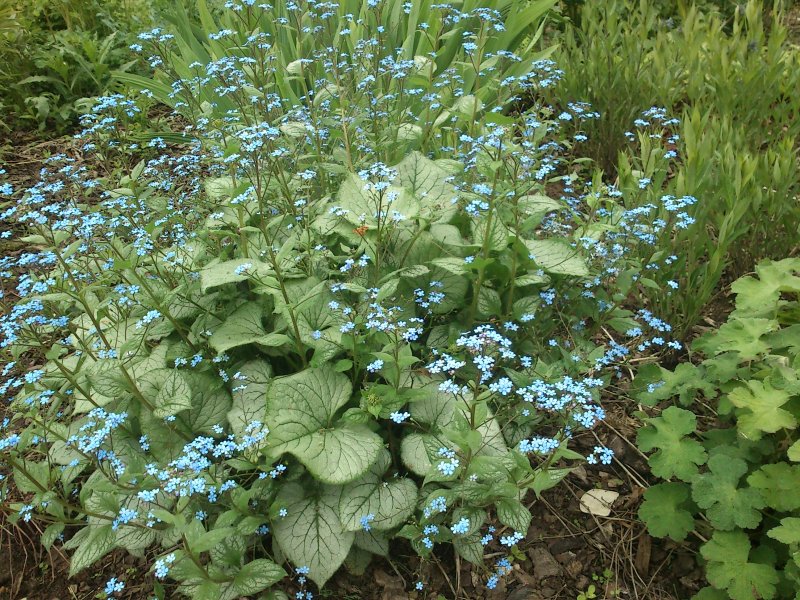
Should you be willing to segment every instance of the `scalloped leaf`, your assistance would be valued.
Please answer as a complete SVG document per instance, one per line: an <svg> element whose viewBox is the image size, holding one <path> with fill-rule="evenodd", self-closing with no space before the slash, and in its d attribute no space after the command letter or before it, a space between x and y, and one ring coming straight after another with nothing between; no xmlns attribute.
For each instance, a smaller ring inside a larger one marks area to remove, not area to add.
<svg viewBox="0 0 800 600"><path fill-rule="evenodd" d="M779 578L775 569L770 565L748 562L751 546L747 535L741 531L728 532L715 530L712 539L701 547L700 552L708 562L706 570L707 580L716 588L726 590L732 600L774 599Z"/></svg>
<svg viewBox="0 0 800 600"><path fill-rule="evenodd" d="M691 412L674 406L666 408L660 417L647 419L648 425L638 431L637 442L642 451L647 452L659 448L648 460L654 474L665 479L673 477L688 481L698 473L698 466L706 463L707 455L700 442L684 437L695 432L696 426L696 416Z"/></svg>
<svg viewBox="0 0 800 600"><path fill-rule="evenodd" d="M693 530L695 525L693 515L687 508L690 504L690 487L686 484L674 482L655 484L644 493L644 501L639 509L639 516L646 524L651 535L661 538L668 537L681 542Z"/></svg>
<svg viewBox="0 0 800 600"><path fill-rule="evenodd" d="M800 509L800 465L791 465L784 462L763 465L749 476L747 481L753 487L761 491L767 505L779 511L791 511Z"/></svg>
<svg viewBox="0 0 800 600"><path fill-rule="evenodd" d="M730 530L736 527L753 528L758 525L762 517L760 510L766 505L760 492L753 488L739 488L738 484L741 478L747 471L747 464L742 460L717 453L709 459L708 465L710 472L695 477L692 482L692 497L701 508L706 509L706 514L713 526L722 530Z"/></svg>
<svg viewBox="0 0 800 600"><path fill-rule="evenodd" d="M760 439L763 433L774 433L782 429L794 429L798 424L792 413L782 408L790 399L790 395L787 391L773 388L769 381L750 380L746 382L746 386L741 386L734 389L727 396L731 403L738 408L747 411L738 415L737 428L746 438L756 440Z"/></svg>

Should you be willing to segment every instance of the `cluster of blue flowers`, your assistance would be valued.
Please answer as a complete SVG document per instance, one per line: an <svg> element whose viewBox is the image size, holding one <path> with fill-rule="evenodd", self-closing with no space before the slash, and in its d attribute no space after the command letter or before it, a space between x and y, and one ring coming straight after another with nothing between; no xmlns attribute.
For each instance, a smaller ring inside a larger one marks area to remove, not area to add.
<svg viewBox="0 0 800 600"><path fill-rule="evenodd" d="M360 40L351 35L380 18L381 0L367 0L368 15L340 15L336 3L298 0L274 6L255 0L229 0L225 5L238 25L208 33L213 59L182 64L181 44L173 33L154 28L131 46L152 68L184 75L159 88L98 99L75 139L86 154L141 159L124 183L99 176L82 162L61 154L48 160L38 182L23 191L0 183L0 195L14 198L0 219L32 236L29 250L0 258L0 279L15 296L0 316L0 350L14 356L39 347L46 360L26 370L19 360L3 365L0 396L14 398L23 415L18 422L3 421L0 450L12 465L29 450L57 455L52 469L60 475L67 506L83 501L83 475L103 477L121 498L119 504L99 515L120 535L136 527L168 530L164 511L184 509L196 529L249 513L244 531L267 537L297 516L292 505L273 502L287 466L263 451L271 438L263 422L264 387L272 377L320 365L351 374L355 398L373 388L399 400L369 424L387 437L425 436L430 481L440 485L422 509L412 541L425 553L439 542L479 537L482 546L513 548L525 532L498 534L472 513L459 512L468 501L451 493L456 487L488 494L482 508L495 500L493 482L470 469L474 457L488 458L486 437L530 469L547 468L576 432L596 427L606 416L599 402L608 371L619 376L633 353L679 348L668 325L647 310L625 311L620 341L586 334L622 312L612 291L645 245L649 250L673 230L692 227L695 198L668 196L628 209L614 186L581 194L577 177L565 174L574 145L585 141L584 124L600 116L583 102L570 103L562 110L543 105L541 91L556 85L563 74L551 60L527 61L510 50L485 51L485 39L506 30L507 16L491 9L435 4L436 18L416 24L420 39L441 26L458 33L460 60L475 67L472 78L460 67L441 68L433 51L410 57L403 49L384 47L391 32L378 23ZM187 120L179 147L166 135L141 143L123 135L157 98ZM402 394L428 385L448 416L470 428L469 435L430 421ZM544 241L568 249L590 273L577 282L524 243ZM677 124L663 109L649 109L636 123L641 135ZM310 49L288 64L275 32L293 30ZM179 543L153 564L156 579L176 576ZM52 510L54 500L36 496L17 507L23 521ZM363 428L370 414L350 406L325 419ZM357 518L358 536L382 534L375 511ZM408 176L401 162L415 148L429 174ZM245 373L251 359L267 364L269 375L252 387ZM511 125L503 107L522 100L535 104ZM501 558L486 582L491 589L511 570L510 558ZM614 452L598 445L586 459L591 464L610 465ZM546 185L560 179L564 193L536 208ZM300 566L296 599L313 598L305 583L311 567ZM255 316L231 328L227 318L251 305ZM291 476L313 488L313 469L299 468ZM107 598L123 590L125 583L113 577L104 588ZM651 194L654 182L642 176L638 188ZM596 232L583 216L603 223ZM655 260L642 271L662 268ZM670 279L668 293L681 287Z"/></svg>

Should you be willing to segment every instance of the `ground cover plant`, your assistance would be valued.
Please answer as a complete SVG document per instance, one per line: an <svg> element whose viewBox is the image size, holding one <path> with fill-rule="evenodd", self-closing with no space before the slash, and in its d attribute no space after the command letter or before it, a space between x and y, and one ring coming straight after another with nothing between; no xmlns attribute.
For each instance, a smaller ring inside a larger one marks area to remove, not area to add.
<svg viewBox="0 0 800 600"><path fill-rule="evenodd" d="M675 78L662 106L633 88L619 114L564 94L579 79L573 53L587 52L589 68L600 68L593 41L551 37L566 24L554 0L439 3L386 0L298 1L271 5L245 0L209 5L202 1L166 12L164 23L131 39L129 58L139 65L109 73L122 93L101 96L82 118L69 152L49 157L31 185L0 181L1 256L0 393L7 402L0 425L0 508L13 524L37 523L43 545L68 551L70 577L95 568L112 552L128 552L148 568L146 597L265 598L336 596L329 583L335 572L364 573L372 563L415 552L414 575L397 594L463 597L460 562L472 563L470 591L493 598L526 559L524 539L535 530L530 504L578 470L588 486L605 487L598 471L617 459L596 432L612 402L642 408L638 444L649 456L652 486L638 476L632 495L644 491L638 526L658 538L695 539L709 585L696 598L791 598L797 582L795 526L797 259L765 263L733 285L738 304L728 323L683 347L725 275L751 268L754 257L791 254L797 164L791 138L794 125L777 92L766 100L776 135L760 143L749 136L771 118L741 109L734 78L766 56L769 67L753 75L752 90L768 82L782 85L797 57L759 28L760 4L720 21L713 11L678 10L694 67L713 59L698 50L722 35L736 67L715 76L730 100L713 106L700 83ZM605 119L626 132L610 172L599 155ZM128 570L107 575L97 597L123 597L133 584ZM578 589L584 598L619 595L602 569ZM456 574L448 590L431 585L424 567L430 560ZM639 24L635 14L607 38L626 47ZM659 33L647 60L655 61L678 34ZM585 29L590 9L573 3ZM758 231L772 236L755 247ZM694 104L681 111L681 93Z"/></svg>
<svg viewBox="0 0 800 600"><path fill-rule="evenodd" d="M800 357L800 260L796 259L760 263L754 276L743 277L732 284L737 306L726 323L696 340L692 346L698 360L680 364L674 371L653 366L652 373L640 372L640 401L648 405L667 399L678 400L639 431L638 444L643 451L657 450L649 457L653 474L670 481L656 484L646 491L640 513L653 535L682 540L696 530L705 543L699 548L711 586L698 593L697 599L795 598L799 587L800 525L800 442L797 437ZM712 426L698 427L696 414L691 410L696 403L710 404Z"/></svg>

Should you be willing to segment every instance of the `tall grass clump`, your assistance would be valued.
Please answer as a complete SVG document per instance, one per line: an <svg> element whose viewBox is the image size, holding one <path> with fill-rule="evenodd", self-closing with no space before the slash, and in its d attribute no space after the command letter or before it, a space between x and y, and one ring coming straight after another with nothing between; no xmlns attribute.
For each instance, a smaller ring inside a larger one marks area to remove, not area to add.
<svg viewBox="0 0 800 600"><path fill-rule="evenodd" d="M611 449L575 443L605 417L599 399L632 355L678 347L666 322L628 300L631 287L664 259L654 244L690 218L678 202L663 214L629 207L617 187L569 175L586 135L565 131L596 116L578 101L554 111L544 95L563 75L552 62L528 53L551 1L468 3L452 5L392 1L259 3L231 0L219 16L200 6L200 24L178 16L172 29L146 32L134 46L154 71L154 80L118 73L138 94L103 98L84 120L84 164L61 155L50 159L39 182L26 189L0 188L11 204L1 215L25 251L3 256L2 393L11 399L1 434L3 506L19 519L46 523L42 542L71 550L71 574L86 569L116 547L149 559L157 595L173 584L182 595L215 600L257 594L279 583L309 598L311 582L322 587L342 565L356 573L400 543L427 559L447 543L493 588L510 571L531 519L525 496L555 486L579 462L610 464ZM180 138L130 139L127 123L142 118L138 97L168 103L187 124ZM130 172L98 175L91 163L134 153L142 159ZM124 582L122 574L107 583L112 596Z"/></svg>
<svg viewBox="0 0 800 600"><path fill-rule="evenodd" d="M158 0L84 0L77 2L62 0L0 0L0 126L4 130L37 130L39 136L49 136L76 129L79 116L89 110L95 98L108 92L114 84L111 72L133 68L134 63L127 48L138 32L153 26L162 11L174 10L173 4Z"/></svg>
<svg viewBox="0 0 800 600"><path fill-rule="evenodd" d="M666 300L657 293L651 300L686 334L698 321L705 307L727 277L733 279L750 271L758 260L765 258L781 259L797 249L800 210L796 139L800 133L800 102L795 91L800 83L800 53L787 42L787 33L776 6L769 28L765 27L763 4L753 1L734 13L727 32L722 16L690 7L676 19L664 19L653 1L620 1L582 6L581 28L568 29L556 57L566 74L556 90L556 102L562 104L577 98L588 100L601 116L585 128L590 137L587 153L604 172L619 177L619 186L639 203L658 203L665 189L670 196L703 198L691 212L695 222L684 235L673 238L670 252L679 257L662 278L679 281L686 293L674 294ZM642 115L641 106L662 106L676 121L665 128ZM644 187L651 192L638 190L640 181L658 181L658 185ZM673 164L670 157L679 150L679 160Z"/></svg>

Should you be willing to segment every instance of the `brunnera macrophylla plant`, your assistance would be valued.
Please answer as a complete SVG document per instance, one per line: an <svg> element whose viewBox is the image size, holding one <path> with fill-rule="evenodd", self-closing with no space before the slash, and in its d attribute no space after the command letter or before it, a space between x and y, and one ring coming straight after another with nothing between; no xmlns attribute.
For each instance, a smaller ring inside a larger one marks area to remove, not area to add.
<svg viewBox="0 0 800 600"><path fill-rule="evenodd" d="M19 191L6 184L8 243L20 249L1 258L5 290L0 344L6 360L0 392L12 399L0 438L3 463L2 498L19 519L47 522L42 541L72 550L71 573L80 572L116 547L152 559L157 594L166 580L194 598L234 598L266 591L293 571L303 595L309 579L322 587L343 564L356 573L401 538L425 558L444 543L484 571L488 588L510 570L514 546L525 537L531 516L525 499L557 484L577 461L610 463L611 451L597 445L588 457L570 448L570 442L602 421L601 391L617 377L632 352L670 346L668 326L647 310L625 306L630 288L660 258L639 250L670 224L640 209L626 210L619 191L596 182L587 187L564 173L582 137L563 138L559 124L597 117L582 103L556 114L538 97L560 74L552 62L527 60L496 46L510 25L494 10L431 6L430 25L409 4L369 2L348 18L332 4L229 5L230 21L247 19L239 29L222 29L193 44L158 30L142 36L149 62L177 79L152 85L188 121L181 146L153 136L146 144L125 139L125 121L137 114L133 100L107 97L86 120L85 155L142 152L143 159L129 174L101 176L64 155L51 158L36 185ZM434 55L404 57L377 18L389 9L427 43ZM459 43L452 68L437 60L448 31L457 31ZM178 54L212 48L214 52L184 68ZM301 46L272 44L277 32L293 32ZM327 45L325 36L348 37L350 46ZM105 592L113 596L125 581L114 579ZM302 55L290 69L283 52Z"/></svg>

